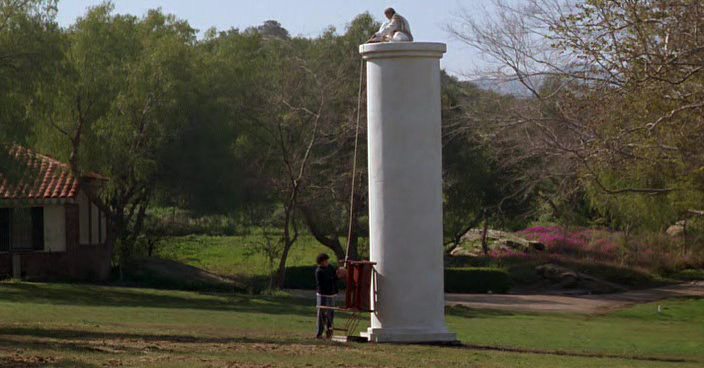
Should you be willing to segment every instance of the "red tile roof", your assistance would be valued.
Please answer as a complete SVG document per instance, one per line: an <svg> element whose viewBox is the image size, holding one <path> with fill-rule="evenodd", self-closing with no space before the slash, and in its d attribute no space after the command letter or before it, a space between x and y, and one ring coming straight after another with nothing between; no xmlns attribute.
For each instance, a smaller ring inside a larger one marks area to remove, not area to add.
<svg viewBox="0 0 704 368"><path fill-rule="evenodd" d="M18 164L16 179L11 184L7 177L0 173L0 200L38 200L61 199L74 199L79 193L79 180L72 175L69 165L47 156L35 153L28 149L14 145L9 151L10 157L15 159ZM100 180L106 179L96 174L91 174L88 177Z"/></svg>

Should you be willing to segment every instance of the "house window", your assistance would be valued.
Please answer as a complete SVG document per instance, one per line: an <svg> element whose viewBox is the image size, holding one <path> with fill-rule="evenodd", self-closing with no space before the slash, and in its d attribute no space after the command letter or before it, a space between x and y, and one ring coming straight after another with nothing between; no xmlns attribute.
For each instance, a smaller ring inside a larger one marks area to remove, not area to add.
<svg viewBox="0 0 704 368"><path fill-rule="evenodd" d="M5 252L10 250L10 217L11 209L7 208L0 208L0 251Z"/></svg>
<svg viewBox="0 0 704 368"><path fill-rule="evenodd" d="M36 250L44 250L44 223L43 208L38 207L32 208L24 208L0 209L0 251L19 250L19 251Z"/></svg>
<svg viewBox="0 0 704 368"><path fill-rule="evenodd" d="M31 250L33 245L32 240L33 231L32 222L32 214L30 208L16 208L12 210L11 219L11 230L12 248L16 250Z"/></svg>

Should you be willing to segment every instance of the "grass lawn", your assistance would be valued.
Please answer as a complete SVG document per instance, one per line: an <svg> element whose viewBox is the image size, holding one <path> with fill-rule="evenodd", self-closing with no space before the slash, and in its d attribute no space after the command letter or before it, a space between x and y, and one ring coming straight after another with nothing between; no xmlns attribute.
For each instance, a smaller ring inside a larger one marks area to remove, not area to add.
<svg viewBox="0 0 704 368"><path fill-rule="evenodd" d="M167 238L159 242L158 253L159 257L184 263L219 275L238 279L245 286L259 285L271 273L265 254L256 250L263 241L262 235L254 233L248 235L222 236L193 235ZM618 284L635 288L653 287L674 281L641 270L601 263L564 259L563 266ZM543 279L536 273L536 267L543 264L556 262L549 259L527 259L520 258L511 260L507 259L500 262L500 266L509 273L515 289L540 284ZM287 267L313 266L316 255L322 251L332 255L330 250L321 245L310 235L302 234L293 247L287 261ZM496 267L497 262L483 258L454 257L448 267ZM698 270L690 270L678 276L682 279L698 279ZM362 254L366 253L367 239L361 239L360 250ZM279 265L277 258L275 266Z"/></svg>
<svg viewBox="0 0 704 368"><path fill-rule="evenodd" d="M255 234L249 235L227 236L211 236L195 235L167 238L159 243L158 256L185 263L223 276L248 277L265 276L269 274L269 266L266 257L261 253L256 251L258 243L263 241L262 236ZM311 235L302 235L292 248L287 261L287 266L309 266L314 265L316 255L322 252L332 253L328 249L321 245Z"/></svg>
<svg viewBox="0 0 704 368"><path fill-rule="evenodd" d="M448 324L469 347L444 347L361 344L338 345L311 339L314 322L314 309L308 301L287 296L212 295L187 292L58 284L36 284L7 282L0 285L0 367L290 367L295 366L328 367L704 367L704 300L679 300L663 302L664 311L658 315L656 305L645 305L604 316L538 315L483 311L455 308L448 310ZM648 357L656 360L635 359Z"/></svg>

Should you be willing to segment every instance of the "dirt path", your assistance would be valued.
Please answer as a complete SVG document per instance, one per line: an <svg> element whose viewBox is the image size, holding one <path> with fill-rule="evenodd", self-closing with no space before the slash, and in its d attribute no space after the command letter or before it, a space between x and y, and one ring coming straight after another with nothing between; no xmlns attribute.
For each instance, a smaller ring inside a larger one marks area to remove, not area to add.
<svg viewBox="0 0 704 368"><path fill-rule="evenodd" d="M610 294L572 296L533 294L446 294L446 305L451 306L464 306L475 309L501 310L523 312L577 313L582 314L598 314L623 309L636 304L648 303L670 298L685 297L695 297L704 298L704 282L692 282L649 289ZM288 290L291 294L302 297L314 298L314 292L303 290Z"/></svg>
<svg viewBox="0 0 704 368"><path fill-rule="evenodd" d="M680 297L697 297L704 298L704 282L692 282L689 283L667 286L657 288L611 294L575 296L548 295L488 294L446 294L446 301L448 306L464 306L476 309L485 309L527 312L553 312L591 314L605 313L625 308L632 305L653 302L664 299Z"/></svg>

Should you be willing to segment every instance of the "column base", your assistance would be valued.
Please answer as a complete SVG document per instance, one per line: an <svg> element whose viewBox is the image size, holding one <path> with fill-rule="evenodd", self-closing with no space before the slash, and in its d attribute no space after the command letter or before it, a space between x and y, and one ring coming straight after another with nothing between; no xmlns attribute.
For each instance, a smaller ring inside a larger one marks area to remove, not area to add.
<svg viewBox="0 0 704 368"><path fill-rule="evenodd" d="M369 342L382 343L407 343L411 344L415 343L436 344L455 344L459 343L455 333L451 333L446 330L412 329L400 329L368 328L367 332L362 332L361 336L367 338Z"/></svg>

